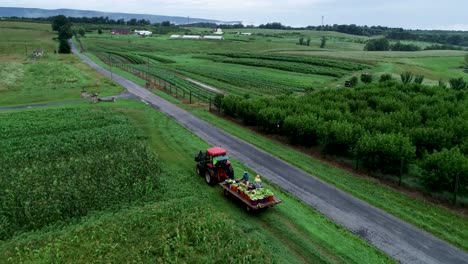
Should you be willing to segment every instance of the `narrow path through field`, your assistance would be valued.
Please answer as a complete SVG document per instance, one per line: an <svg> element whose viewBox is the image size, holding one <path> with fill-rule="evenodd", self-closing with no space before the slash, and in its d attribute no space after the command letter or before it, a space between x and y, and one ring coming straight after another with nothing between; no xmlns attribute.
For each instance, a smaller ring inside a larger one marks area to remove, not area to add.
<svg viewBox="0 0 468 264"><path fill-rule="evenodd" d="M205 84L200 82L187 77L182 77L182 78L199 86L207 90L212 91L217 93L221 93L224 94L225 92L220 90L216 88Z"/></svg>
<svg viewBox="0 0 468 264"><path fill-rule="evenodd" d="M166 114L196 135L213 145L222 146L229 150L230 155L259 173L269 180L295 196L354 233L402 263L468 263L468 254L444 241L350 195L287 163L231 135L192 115L188 112L159 97L142 87L114 73L113 79L126 88L128 92L147 102L156 109ZM72 50L92 67L110 78L111 73L98 65L82 54L77 53L75 46ZM286 203L280 206L288 206Z"/></svg>

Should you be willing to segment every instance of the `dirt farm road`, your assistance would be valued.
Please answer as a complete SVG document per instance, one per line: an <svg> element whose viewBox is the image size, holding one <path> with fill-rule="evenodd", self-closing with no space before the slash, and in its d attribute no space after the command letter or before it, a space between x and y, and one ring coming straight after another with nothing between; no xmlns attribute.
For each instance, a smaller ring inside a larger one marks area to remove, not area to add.
<svg viewBox="0 0 468 264"><path fill-rule="evenodd" d="M233 136L194 116L188 112L157 96L146 89L114 73L113 80L125 87L128 92L145 101L158 110L164 113L207 142L212 145L225 147L229 151L230 155L262 175L270 181L290 193L344 227L384 252L401 263L468 263L468 253L463 251L440 239L342 191L250 144ZM73 52L89 65L106 76L110 77L111 73L80 53L73 46Z"/></svg>

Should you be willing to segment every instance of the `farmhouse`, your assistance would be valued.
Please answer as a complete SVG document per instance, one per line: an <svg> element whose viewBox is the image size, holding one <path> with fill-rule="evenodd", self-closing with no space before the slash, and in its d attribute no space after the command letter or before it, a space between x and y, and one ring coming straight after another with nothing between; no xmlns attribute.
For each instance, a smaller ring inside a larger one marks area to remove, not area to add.
<svg viewBox="0 0 468 264"><path fill-rule="evenodd" d="M111 30L111 34L116 35L128 35L132 33L133 32L129 29L125 28L115 28Z"/></svg>
<svg viewBox="0 0 468 264"><path fill-rule="evenodd" d="M213 34L217 35L221 35L224 34L224 33L221 28L218 28L214 30L213 33Z"/></svg>
<svg viewBox="0 0 468 264"><path fill-rule="evenodd" d="M203 39L212 40L224 40L224 37L222 36L204 36Z"/></svg>

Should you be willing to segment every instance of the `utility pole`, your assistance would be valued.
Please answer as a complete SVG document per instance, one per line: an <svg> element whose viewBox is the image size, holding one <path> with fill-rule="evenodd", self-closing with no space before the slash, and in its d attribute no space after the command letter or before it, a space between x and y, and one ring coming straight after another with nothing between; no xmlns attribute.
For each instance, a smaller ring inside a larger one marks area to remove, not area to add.
<svg viewBox="0 0 468 264"><path fill-rule="evenodd" d="M321 25L323 31L324 21L324 16L322 16L322 20Z"/></svg>
<svg viewBox="0 0 468 264"><path fill-rule="evenodd" d="M191 17L187 16L187 24L190 24L190 18Z"/></svg>

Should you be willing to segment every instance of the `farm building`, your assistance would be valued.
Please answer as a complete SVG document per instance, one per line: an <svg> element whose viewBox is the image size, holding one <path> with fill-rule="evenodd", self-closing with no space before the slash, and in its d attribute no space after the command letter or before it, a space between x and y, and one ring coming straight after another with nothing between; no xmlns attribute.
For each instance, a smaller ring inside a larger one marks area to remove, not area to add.
<svg viewBox="0 0 468 264"><path fill-rule="evenodd" d="M224 34L224 33L221 28L218 28L214 30L213 33L213 34L217 35L221 35Z"/></svg>
<svg viewBox="0 0 468 264"><path fill-rule="evenodd" d="M127 35L132 34L132 31L130 29L126 28L114 28L111 30L111 34L116 35Z"/></svg>
<svg viewBox="0 0 468 264"><path fill-rule="evenodd" d="M253 34L249 32L239 32L238 34L243 35L250 36Z"/></svg>
<svg viewBox="0 0 468 264"><path fill-rule="evenodd" d="M152 35L152 32L151 31L141 30L134 30L134 33L137 35L141 36L145 37L143 36L148 36Z"/></svg>
<svg viewBox="0 0 468 264"><path fill-rule="evenodd" d="M222 36L204 36L203 39L212 40L224 40L224 37Z"/></svg>
<svg viewBox="0 0 468 264"><path fill-rule="evenodd" d="M170 37L171 39L182 38L182 36L180 35L171 35Z"/></svg>
<svg viewBox="0 0 468 264"><path fill-rule="evenodd" d="M182 38L185 39L201 39L202 37L198 35L183 35Z"/></svg>

